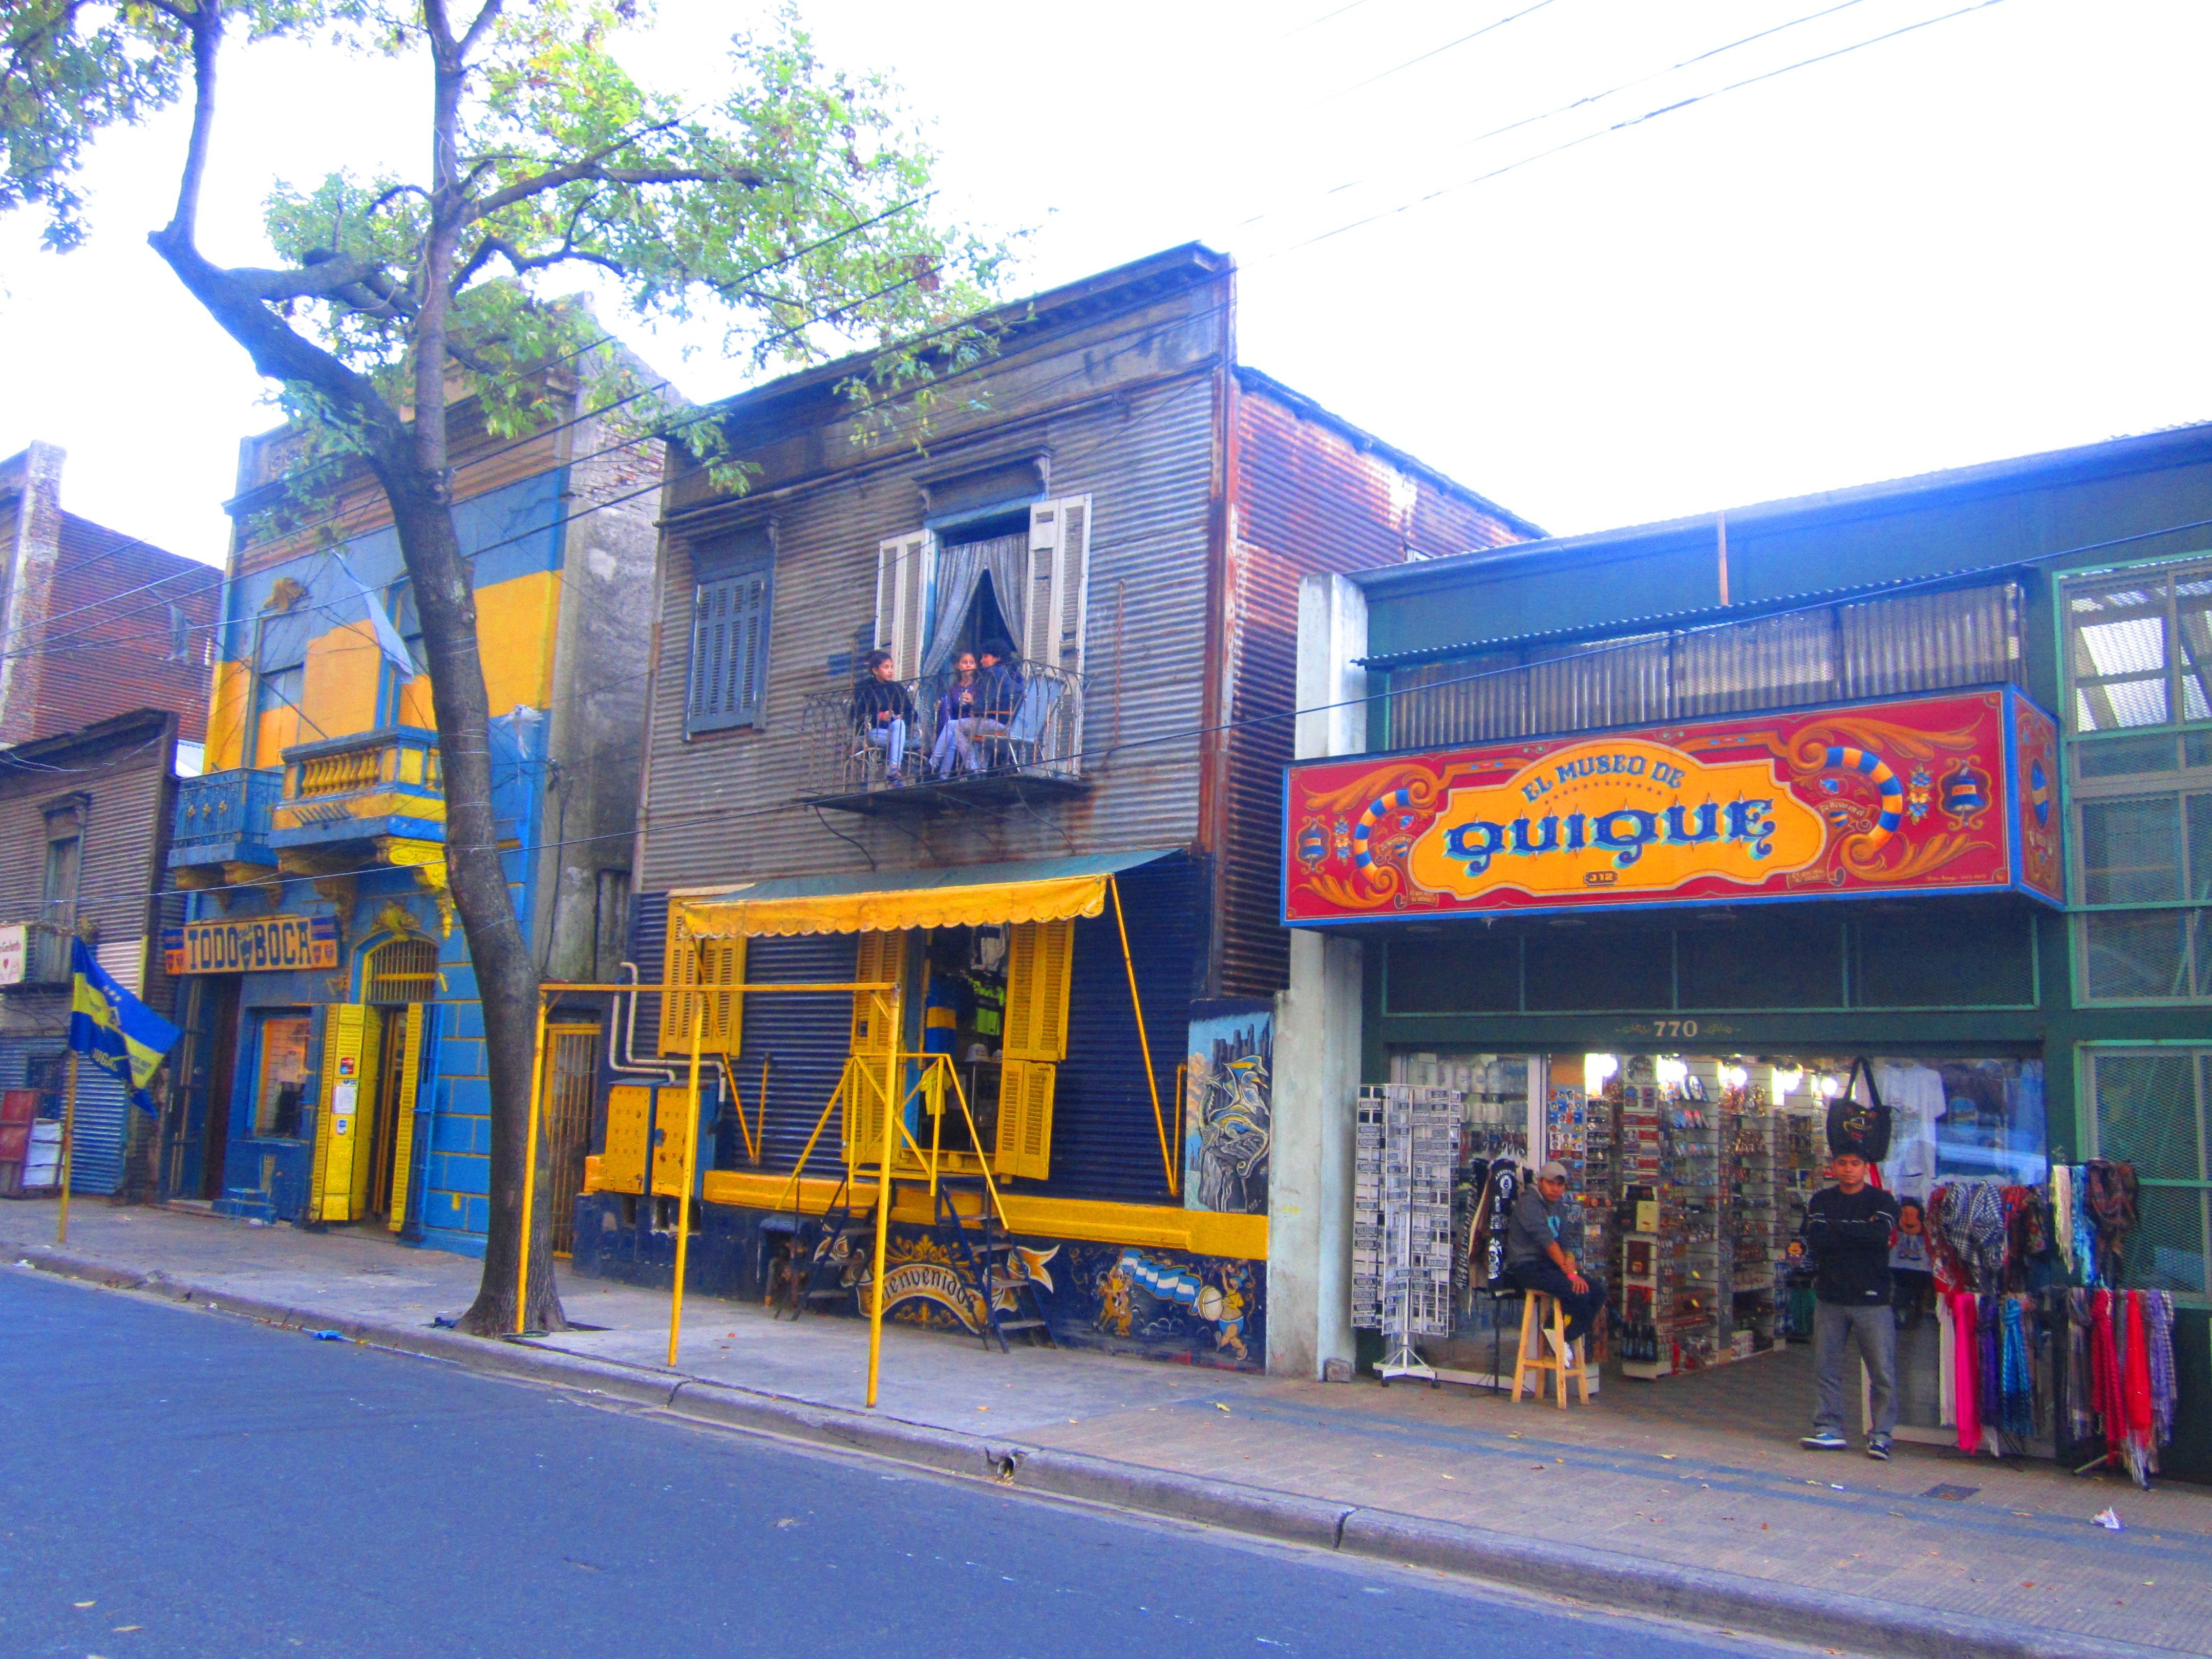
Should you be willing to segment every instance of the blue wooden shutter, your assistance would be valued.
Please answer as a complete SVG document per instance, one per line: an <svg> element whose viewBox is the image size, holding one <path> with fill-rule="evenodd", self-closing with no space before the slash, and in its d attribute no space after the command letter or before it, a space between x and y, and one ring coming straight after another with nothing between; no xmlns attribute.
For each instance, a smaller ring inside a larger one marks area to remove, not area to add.
<svg viewBox="0 0 2212 1659"><path fill-rule="evenodd" d="M686 716L686 734L760 723L764 695L772 572L764 567L700 582L695 592L695 615Z"/></svg>

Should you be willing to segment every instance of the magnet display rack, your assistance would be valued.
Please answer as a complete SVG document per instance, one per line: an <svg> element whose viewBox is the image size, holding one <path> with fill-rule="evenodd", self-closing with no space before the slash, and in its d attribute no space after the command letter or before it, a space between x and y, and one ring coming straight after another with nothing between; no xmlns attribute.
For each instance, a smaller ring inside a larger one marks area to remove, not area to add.
<svg viewBox="0 0 2212 1659"><path fill-rule="evenodd" d="M1462 1091L1438 1087L1394 1084L1363 1086L1356 1115L1353 1291L1354 1326L1383 1331L1387 1351L1377 1373L1385 1380L1411 1376L1436 1382L1437 1375L1415 1348L1415 1338L1449 1336L1452 1317L1454 1169L1465 1106Z"/></svg>

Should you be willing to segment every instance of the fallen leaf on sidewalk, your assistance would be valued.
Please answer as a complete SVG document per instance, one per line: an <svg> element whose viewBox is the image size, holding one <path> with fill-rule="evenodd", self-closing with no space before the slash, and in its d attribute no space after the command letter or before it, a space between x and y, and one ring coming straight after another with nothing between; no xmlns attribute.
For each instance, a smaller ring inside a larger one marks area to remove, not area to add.
<svg viewBox="0 0 2212 1659"><path fill-rule="evenodd" d="M137 1632L143 1628L140 1626L134 1624L121 1626L112 1627L111 1633L124 1633Z"/></svg>
<svg viewBox="0 0 2212 1659"><path fill-rule="evenodd" d="M1674 1461L1678 1455L1670 1453L1659 1455L1663 1461Z"/></svg>
<svg viewBox="0 0 2212 1659"><path fill-rule="evenodd" d="M1218 1401L1214 1402L1218 1409L1226 1413L1230 1413L1231 1408L1225 1404Z"/></svg>
<svg viewBox="0 0 2212 1659"><path fill-rule="evenodd" d="M82 1601L74 1602L73 1606L80 1609L89 1608L96 1605L94 1601Z"/></svg>

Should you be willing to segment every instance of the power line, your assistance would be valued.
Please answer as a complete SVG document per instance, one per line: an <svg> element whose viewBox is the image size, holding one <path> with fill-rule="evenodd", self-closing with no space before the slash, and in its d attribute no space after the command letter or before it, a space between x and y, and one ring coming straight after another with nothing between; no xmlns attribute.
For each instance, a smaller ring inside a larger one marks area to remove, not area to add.
<svg viewBox="0 0 2212 1659"><path fill-rule="evenodd" d="M1267 711L1218 723L1112 743L1066 757L1075 763L1101 762L1127 750L1193 742L1200 738L1293 720L1305 715L1361 707L1407 693L1401 689L1381 690L1317 705ZM2212 518L2173 524L2059 550L1932 574L1868 590L1872 597L1886 597L2091 554L2212 526ZM1442 690L1547 666L1584 663L1607 652L1632 648L1642 642L1645 632L1620 635L1571 653L1470 672L1450 678L1429 682L1420 690ZM765 819L790 820L793 802L784 799L743 809L714 805L657 819L647 812L643 832L708 821L738 823ZM528 853L635 838L641 826L635 824L620 830L534 843ZM1837 603L1833 596L1759 611L1759 620L1820 611ZM1742 617L1721 617L1678 630L1686 634L1705 633L1741 624ZM761 734L772 741L793 744L816 734L793 732ZM380 864L325 874L362 875L389 871L399 866ZM201 892L246 890L259 884L246 883L191 890ZM150 896L143 890L122 884L106 890L132 897ZM730 795L751 796L755 790L733 787L715 793L718 799ZM0 753L0 771L9 763L4 753Z"/></svg>
<svg viewBox="0 0 2212 1659"><path fill-rule="evenodd" d="M1838 3L1709 49L1673 64L1539 113L1526 116L1459 142L1454 149L1471 148L1511 132L1595 103L1721 55L1863 3L1865 0L1842 0ZM1370 181L1364 178L1346 180L1312 194L1322 197L1336 195ZM1245 228L1276 216L1285 209L1279 204L1238 222L1237 228Z"/></svg>
<svg viewBox="0 0 2212 1659"><path fill-rule="evenodd" d="M1917 31L2004 3L2002 0L1978 0L1974 3L1720 87L1613 124L1478 175L1439 188L1396 207L1382 210L1302 240L1267 258L1279 258L1417 209L1441 198L1602 137L1799 70L1820 64Z"/></svg>
<svg viewBox="0 0 2212 1659"><path fill-rule="evenodd" d="M1484 36L1554 3L1554 0L1534 0L1534 3L1470 33L1423 52L1392 68L1379 72L1318 100L1323 104L1346 96Z"/></svg>

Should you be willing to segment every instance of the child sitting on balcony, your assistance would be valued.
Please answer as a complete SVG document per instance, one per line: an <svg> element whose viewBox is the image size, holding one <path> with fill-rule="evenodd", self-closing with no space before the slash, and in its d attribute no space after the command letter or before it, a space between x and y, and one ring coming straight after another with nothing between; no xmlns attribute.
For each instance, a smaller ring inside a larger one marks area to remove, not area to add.
<svg viewBox="0 0 2212 1659"><path fill-rule="evenodd" d="M855 682L852 701L852 723L866 745L882 748L885 753L888 781L894 786L903 783L902 767L909 729L915 715L913 702L905 686L897 681L890 652L879 648L869 652L865 659L866 673Z"/></svg>

